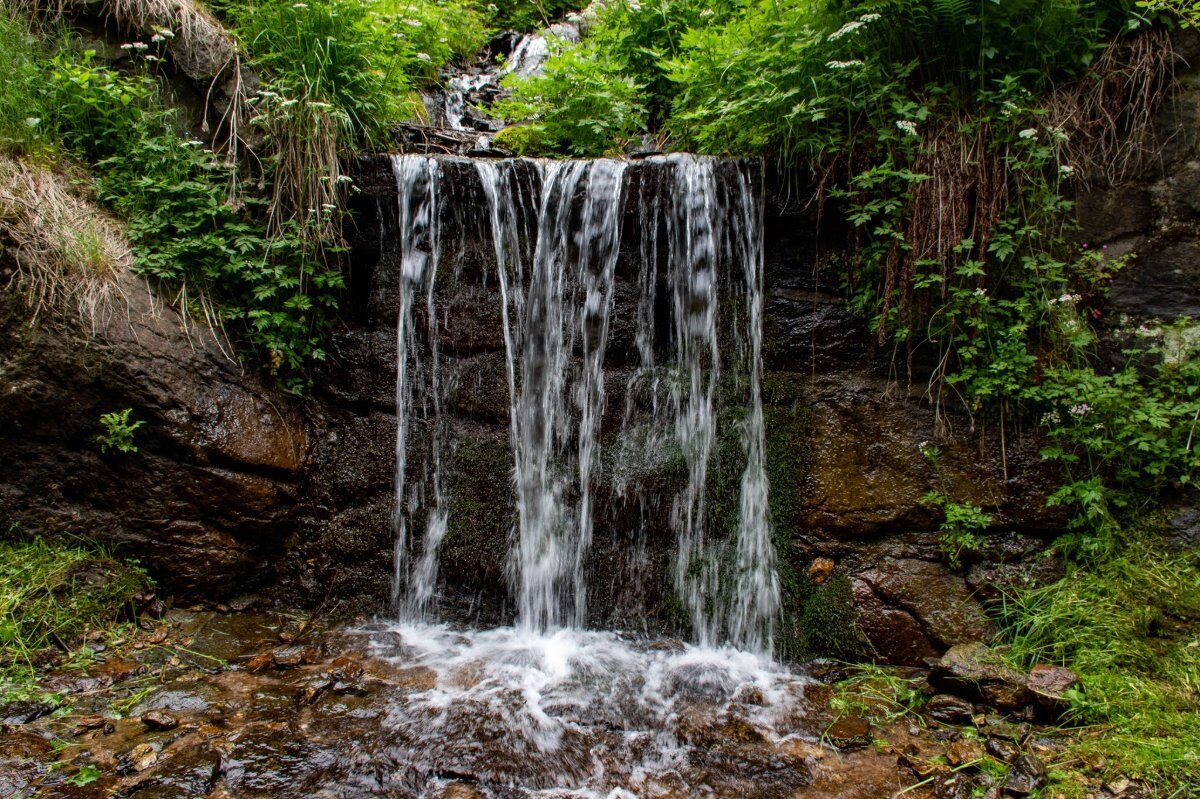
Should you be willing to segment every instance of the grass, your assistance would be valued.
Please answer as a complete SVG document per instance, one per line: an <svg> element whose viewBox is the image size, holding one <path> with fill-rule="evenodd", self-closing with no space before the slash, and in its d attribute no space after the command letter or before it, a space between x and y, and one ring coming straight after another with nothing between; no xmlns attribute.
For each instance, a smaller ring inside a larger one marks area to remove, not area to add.
<svg viewBox="0 0 1200 799"><path fill-rule="evenodd" d="M1023 665L1051 663L1068 665L1079 674L1084 690L1073 695L1069 720L1082 728L1070 752L1077 762L1062 766L1056 773L1057 791L1068 797L1077 783L1072 773L1085 766L1109 776L1121 775L1143 781L1153 797L1200 797L1200 551L1167 552L1158 519L1127 531L1109 543L1103 556L1070 567L1067 575L1058 583L1018 594L1007 601L1002 613L1011 656Z"/></svg>
<svg viewBox="0 0 1200 799"><path fill-rule="evenodd" d="M924 678L920 676L906 676L894 669L868 664L854 665L852 675L836 684L836 690L830 700L830 706L840 718L853 716L867 719L877 725L888 725L908 716L919 718L920 709L924 705L926 698L921 689Z"/></svg>
<svg viewBox="0 0 1200 799"><path fill-rule="evenodd" d="M65 660L86 660L91 652L86 646L89 634L99 631L105 634L125 622L132 597L149 586L149 579L139 567L116 558L111 552L81 541L51 541L41 538L0 542L0 698L28 695L44 665Z"/></svg>

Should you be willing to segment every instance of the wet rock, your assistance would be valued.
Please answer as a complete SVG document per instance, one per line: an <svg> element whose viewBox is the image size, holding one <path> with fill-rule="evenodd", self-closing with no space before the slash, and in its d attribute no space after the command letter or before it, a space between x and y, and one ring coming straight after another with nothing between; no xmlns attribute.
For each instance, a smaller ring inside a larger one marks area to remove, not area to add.
<svg viewBox="0 0 1200 799"><path fill-rule="evenodd" d="M114 728L113 720L104 716L98 715L84 715L74 719L74 730L76 735L95 730L104 730L106 734L113 732Z"/></svg>
<svg viewBox="0 0 1200 799"><path fill-rule="evenodd" d="M935 720L950 724L965 724L970 722L973 714L973 707L971 703L957 696L946 694L939 694L932 697L926 704L926 712Z"/></svg>
<svg viewBox="0 0 1200 799"><path fill-rule="evenodd" d="M312 663L315 657L308 647L296 645L277 649L270 654L276 668L285 669L295 668L305 663Z"/></svg>
<svg viewBox="0 0 1200 799"><path fill-rule="evenodd" d="M143 664L136 661L118 658L114 658L89 667L88 671L89 675L110 680L112 685L139 675L145 672L147 667Z"/></svg>
<svg viewBox="0 0 1200 799"><path fill-rule="evenodd" d="M1041 761L1035 756L1030 754L1021 754L1013 761L1003 786L1004 792L1011 796L1022 797L1030 795L1042 787L1045 781L1045 768Z"/></svg>
<svg viewBox="0 0 1200 799"><path fill-rule="evenodd" d="M835 565L834 560L824 557L817 557L808 568L808 576L814 583L819 585L824 583L834 571Z"/></svg>
<svg viewBox="0 0 1200 799"><path fill-rule="evenodd" d="M1025 706L1033 699L1032 694L1026 686L1024 675L1007 666L999 655L984 644L977 641L951 647L936 664L929 678L934 684L952 690L964 692L1000 709L1013 709Z"/></svg>
<svg viewBox="0 0 1200 799"><path fill-rule="evenodd" d="M1061 666L1042 664L1032 666L1026 684L1033 697L1036 704L1041 710L1052 713L1059 713L1066 709L1068 701L1067 694L1080 686L1079 676L1070 669Z"/></svg>
<svg viewBox="0 0 1200 799"><path fill-rule="evenodd" d="M962 739L951 744L946 751L946 757L950 765L957 767L978 761L984 757L984 747L976 741Z"/></svg>
<svg viewBox="0 0 1200 799"><path fill-rule="evenodd" d="M296 513L296 489L307 446L307 431L296 404L229 357L216 336L202 326L184 320L139 277L127 272L118 278L119 306L98 314L96 335L79 319L51 314L33 327L17 291L0 296L0 369L9 385L22 387L0 395L0 414L8 424L0 436L0 461L11 467L0 470L0 516L44 534L85 529L92 538L116 544L145 564L164 590L218 597L270 576L270 555L280 552ZM136 457L103 455L95 442L99 413L127 407L146 425L138 430ZM155 598L143 602L148 616L160 611Z"/></svg>
<svg viewBox="0 0 1200 799"><path fill-rule="evenodd" d="M988 738L985 744L985 750L989 755L998 760L1005 763L1010 763L1020 754L1020 750L1018 746L1012 742L999 738Z"/></svg>
<svg viewBox="0 0 1200 799"><path fill-rule="evenodd" d="M128 758L130 765L135 772L139 772L144 771L157 763L160 749L160 745L156 743L142 743L134 747L130 752Z"/></svg>
<svg viewBox="0 0 1200 799"><path fill-rule="evenodd" d="M1005 740L1020 744L1026 740L1031 730L1028 724L1011 722L999 717L989 716L984 719L981 728L987 736Z"/></svg>
<svg viewBox="0 0 1200 799"><path fill-rule="evenodd" d="M45 702L22 700L8 703L0 706L0 724L13 725L27 724L51 713L56 709L55 705Z"/></svg>
<svg viewBox="0 0 1200 799"><path fill-rule="evenodd" d="M171 730L177 727L179 723L175 717L168 713L162 710L152 710L141 715L141 720L144 725L150 729L163 731L167 730Z"/></svg>
<svg viewBox="0 0 1200 799"><path fill-rule="evenodd" d="M924 632L916 618L906 610L885 605L866 582L856 579L850 583L857 613L856 625L869 642L873 650L882 661L895 665L921 665L928 659L937 657L942 649Z"/></svg>
<svg viewBox="0 0 1200 799"><path fill-rule="evenodd" d="M858 576L886 603L898 606L912 615L924 632L937 643L946 646L991 638L994 628L979 605L972 597L963 578L941 564L921 560L884 558L874 569L862 573Z"/></svg>
<svg viewBox="0 0 1200 799"><path fill-rule="evenodd" d="M850 716L835 721L825 732L825 737L836 747L843 750L852 750L869 745L872 739L872 726L869 720L860 717Z"/></svg>

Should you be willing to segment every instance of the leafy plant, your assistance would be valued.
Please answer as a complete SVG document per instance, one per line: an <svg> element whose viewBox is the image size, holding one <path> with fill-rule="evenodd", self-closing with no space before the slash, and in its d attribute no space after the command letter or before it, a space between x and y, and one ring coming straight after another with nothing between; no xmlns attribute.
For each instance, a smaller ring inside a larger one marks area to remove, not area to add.
<svg viewBox="0 0 1200 799"><path fill-rule="evenodd" d="M111 412L101 415L100 422L106 430L96 437L102 452L107 453L112 450L124 453L133 453L138 451L138 447L134 443L134 432L145 424L143 421L130 421L131 407L120 411Z"/></svg>
<svg viewBox="0 0 1200 799"><path fill-rule="evenodd" d="M991 516L983 512L979 507L967 504L951 502L946 495L936 491L927 493L922 499L923 504L940 508L943 513L943 519L939 528L939 544L949 566L956 569L960 567L963 553L976 551L982 547L984 540L981 535L991 523Z"/></svg>
<svg viewBox="0 0 1200 799"><path fill-rule="evenodd" d="M87 764L80 768L79 771L67 780L67 784L77 787L81 787L86 786L100 779L101 775L99 768L91 764Z"/></svg>

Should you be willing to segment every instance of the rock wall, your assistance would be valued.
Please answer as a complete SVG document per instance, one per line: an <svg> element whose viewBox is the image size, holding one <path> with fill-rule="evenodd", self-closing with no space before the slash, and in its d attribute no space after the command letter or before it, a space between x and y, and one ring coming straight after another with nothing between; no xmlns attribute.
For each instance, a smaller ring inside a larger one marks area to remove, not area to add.
<svg viewBox="0 0 1200 799"><path fill-rule="evenodd" d="M1046 510L1043 497L1053 481L1037 457L1040 442L1021 430L1006 430L1006 441L947 410L939 420L921 389L896 378L888 355L877 353L815 265L815 223L771 207L766 230L767 289L764 392L773 514L787 592L786 636L796 653L848 646L899 662L916 662L957 642L986 636L991 628L977 597L994 597L1007 579L1031 573L1053 573L1053 564L1033 561L1064 522ZM350 325L334 337L328 375L318 379L309 511L289 561L287 585L294 599L339 599L358 609L387 605L393 540L390 524L394 459L397 253L395 249L395 186L387 159L363 159L360 172ZM515 523L500 304L483 201L467 191L449 203L458 215L443 222L444 248L437 298L452 420L448 471L453 506L441 564L446 614L491 623L511 618L504 567ZM647 508L605 489L619 464L610 438L605 444L589 590L592 624L670 628L678 616L669 579L675 541L668 520L670 499L681 477L677 463L644 464L639 478L661 501ZM608 417L618 414L632 361L632 326L638 295L636 201L627 208L607 369ZM961 571L947 568L937 542L938 517L920 499L934 488L983 508L995 518L987 550ZM813 641L809 629L819 614L837 614L844 640ZM936 468L920 453L921 442L936 442L945 452ZM808 576L818 558L833 561L833 576ZM468 162L447 162L447 169L474 171ZM607 417L602 430L611 434L618 420ZM851 628L855 609L862 635ZM712 482L722 488L719 463ZM446 184L470 186L466 178Z"/></svg>
<svg viewBox="0 0 1200 799"><path fill-rule="evenodd" d="M143 562L166 590L217 601L272 582L273 565L291 535L308 447L307 426L298 406L239 368L202 323L189 322L154 298L145 282L127 273L119 279L124 300L117 300L94 333L71 314L44 313L34 325L22 296L12 290L0 293L0 514L7 536L27 533L77 535L114 545ZM102 453L96 438L103 430L99 416L126 408L144 425L135 434L136 453Z"/></svg>

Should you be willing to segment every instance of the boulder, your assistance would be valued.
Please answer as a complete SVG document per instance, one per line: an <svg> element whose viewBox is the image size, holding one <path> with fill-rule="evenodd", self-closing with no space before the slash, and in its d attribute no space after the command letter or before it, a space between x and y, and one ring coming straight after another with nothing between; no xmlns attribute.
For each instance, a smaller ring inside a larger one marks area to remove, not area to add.
<svg viewBox="0 0 1200 799"><path fill-rule="evenodd" d="M1059 713L1066 709L1069 701L1068 696L1069 692L1079 687L1081 683L1077 674L1067 667L1045 664L1039 664L1032 667L1026 681L1027 687L1032 694L1034 702L1041 710L1052 713Z"/></svg>
<svg viewBox="0 0 1200 799"><path fill-rule="evenodd" d="M1027 686L1025 676L1006 665L997 653L984 644L976 641L952 646L936 664L929 678L934 684L951 690L963 692L999 709L1010 710L1024 707L1032 701L1033 695Z"/></svg>

